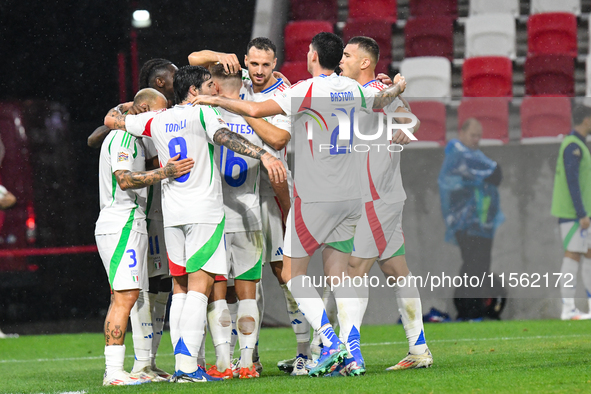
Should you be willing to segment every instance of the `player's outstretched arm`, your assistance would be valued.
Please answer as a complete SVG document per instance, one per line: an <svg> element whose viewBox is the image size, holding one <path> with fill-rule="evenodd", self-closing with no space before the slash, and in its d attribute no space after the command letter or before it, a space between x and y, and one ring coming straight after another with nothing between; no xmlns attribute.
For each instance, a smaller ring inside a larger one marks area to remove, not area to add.
<svg viewBox="0 0 591 394"><path fill-rule="evenodd" d="M92 134L88 137L87 142L88 146L95 149L100 148L102 143L111 130L111 129L104 125L101 125L94 130Z"/></svg>
<svg viewBox="0 0 591 394"><path fill-rule="evenodd" d="M248 117L244 117L247 122L261 139L276 150L281 150L287 145L291 137L290 133L278 127L263 119L254 118L246 116Z"/></svg>
<svg viewBox="0 0 591 394"><path fill-rule="evenodd" d="M255 145L240 135L225 128L220 128L214 135L214 142L219 145L222 145L229 149L233 150L234 152L260 160L267 170L270 178L271 182L282 182L286 179L287 173L281 161L260 147Z"/></svg>
<svg viewBox="0 0 591 394"><path fill-rule="evenodd" d="M104 125L110 129L126 130L125 125L125 118L128 114L133 115L149 111L150 109L149 107L140 105L136 105L132 102L130 102L121 104L114 108L109 111L105 117L104 121Z"/></svg>
<svg viewBox="0 0 591 394"><path fill-rule="evenodd" d="M401 145L405 145L411 142L410 137L400 129L393 135L392 142ZM418 118L415 126L409 129L413 134L417 132L419 128L421 123ZM398 107L395 112L404 113L410 113L412 112L405 107ZM410 118L406 118L402 119L398 119L398 122L404 124L412 122Z"/></svg>
<svg viewBox="0 0 591 394"><path fill-rule="evenodd" d="M398 74L395 78L395 83L379 92L375 95L374 99L373 108L376 109L381 109L393 102L395 98L399 95L404 92L406 85L405 78Z"/></svg>
<svg viewBox="0 0 591 394"><path fill-rule="evenodd" d="M256 118L260 118L270 116L281 114L285 114L277 102L273 100L268 100L261 102L257 102L241 100L231 99L219 96L198 95L192 101L192 105L203 105L218 106L235 113L244 116L248 116Z"/></svg>
<svg viewBox="0 0 591 394"><path fill-rule="evenodd" d="M132 172L127 170L119 170L114 173L118 184L122 190L143 188L158 182L166 178L176 178L186 174L190 171L194 164L194 160L190 157L179 161L180 154L179 154L169 160L165 167L149 171Z"/></svg>
<svg viewBox="0 0 591 394"><path fill-rule="evenodd" d="M236 55L234 54L230 54L208 50L203 50L201 51L193 52L188 56L189 64L192 66L202 66L207 68L212 65L219 62L223 65L226 72L232 74L239 72L241 70L241 66Z"/></svg>

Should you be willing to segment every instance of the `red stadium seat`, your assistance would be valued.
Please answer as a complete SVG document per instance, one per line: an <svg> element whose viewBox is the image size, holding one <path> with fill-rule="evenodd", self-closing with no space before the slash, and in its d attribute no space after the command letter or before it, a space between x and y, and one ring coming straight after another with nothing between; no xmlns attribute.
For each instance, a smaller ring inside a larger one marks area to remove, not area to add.
<svg viewBox="0 0 591 394"><path fill-rule="evenodd" d="M377 64L376 66L375 73L383 73L385 74L390 75L390 65L392 61L391 58L381 58L380 56L380 59Z"/></svg>
<svg viewBox="0 0 591 394"><path fill-rule="evenodd" d="M331 23L323 21L299 21L295 22L291 22L286 25L284 32L284 45L285 61L301 61L306 60L306 55L309 50L309 46L312 39L315 35L321 32L334 32L334 28Z"/></svg>
<svg viewBox="0 0 591 394"><path fill-rule="evenodd" d="M559 54L568 55L573 57L577 57L577 22L575 14L556 12L558 13L545 13L532 15L528 18L527 25L528 47L528 55L545 54Z"/></svg>
<svg viewBox="0 0 591 394"><path fill-rule="evenodd" d="M392 23L386 20L375 20L361 19L359 20L349 20L346 24L343 30L343 39L346 44L352 37L359 36L367 36L373 38L378 43L380 50L380 58L391 58Z"/></svg>
<svg viewBox="0 0 591 394"><path fill-rule="evenodd" d="M462 73L463 93L463 97L512 97L512 63L509 58L492 56L493 57L477 57L466 59L463 65Z"/></svg>
<svg viewBox="0 0 591 394"><path fill-rule="evenodd" d="M571 131L571 100L567 97L525 97L521 105L521 125L522 135L521 139L522 143L531 143L558 142Z"/></svg>
<svg viewBox="0 0 591 394"><path fill-rule="evenodd" d="M574 96L575 90L574 78L575 72L575 68L574 59L568 55L538 55L529 57L526 60L524 69L525 73L525 94L529 96L544 95L555 95Z"/></svg>
<svg viewBox="0 0 591 394"><path fill-rule="evenodd" d="M397 19L397 0L348 0L348 7L349 11L348 18L349 20L360 19L386 20L391 23L395 23Z"/></svg>
<svg viewBox="0 0 591 394"><path fill-rule="evenodd" d="M508 103L505 98L486 98L471 98L463 99L458 109L458 124L460 128L468 118L476 118L482 125L483 131L481 143L487 145L507 144L509 140L509 116Z"/></svg>
<svg viewBox="0 0 591 394"><path fill-rule="evenodd" d="M410 14L412 17L425 16L440 16L447 15L456 18L458 14L457 5L457 0L409 0Z"/></svg>
<svg viewBox="0 0 591 394"><path fill-rule="evenodd" d="M334 24L338 19L338 4L337 0L291 0L291 15L290 20L294 21L307 20L319 20L328 21Z"/></svg>
<svg viewBox="0 0 591 394"><path fill-rule="evenodd" d="M453 20L447 16L439 16L435 17L422 17L410 18L407 22L405 28L405 57L434 56L445 57L453 61Z"/></svg>
<svg viewBox="0 0 591 394"><path fill-rule="evenodd" d="M434 147L443 146L446 142L446 109L445 104L437 101L412 101L410 105L412 113L417 116L421 123L419 129L416 134L418 141L413 141L405 147Z"/></svg>
<svg viewBox="0 0 591 394"><path fill-rule="evenodd" d="M307 70L307 61L296 61L294 62L284 62L280 69L280 72L285 75L292 85L301 80L305 80L313 77Z"/></svg>

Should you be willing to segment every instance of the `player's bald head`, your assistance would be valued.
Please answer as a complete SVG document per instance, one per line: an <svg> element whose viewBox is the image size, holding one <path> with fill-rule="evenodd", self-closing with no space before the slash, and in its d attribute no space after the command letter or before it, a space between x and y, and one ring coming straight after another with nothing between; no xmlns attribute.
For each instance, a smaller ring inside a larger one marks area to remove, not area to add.
<svg viewBox="0 0 591 394"><path fill-rule="evenodd" d="M155 89L151 88L144 88L137 92L134 98L134 104L139 105L147 105L150 110L155 110L162 109L167 107L167 99L162 93Z"/></svg>

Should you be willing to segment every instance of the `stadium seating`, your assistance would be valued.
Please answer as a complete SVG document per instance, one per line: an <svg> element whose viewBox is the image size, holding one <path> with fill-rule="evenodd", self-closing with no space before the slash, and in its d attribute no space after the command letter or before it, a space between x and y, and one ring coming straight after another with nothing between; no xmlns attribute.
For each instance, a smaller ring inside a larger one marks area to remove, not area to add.
<svg viewBox="0 0 591 394"><path fill-rule="evenodd" d="M463 97L512 97L512 63L510 59L505 57L473 57L465 60L462 71L462 75Z"/></svg>
<svg viewBox="0 0 591 394"><path fill-rule="evenodd" d="M366 36L371 37L376 40L380 48L380 57L387 58L391 58L392 41L392 23L387 20L372 20L363 19L359 20L349 20L344 27L342 36L345 44L353 37L358 36Z"/></svg>
<svg viewBox="0 0 591 394"><path fill-rule="evenodd" d="M524 69L525 73L525 94L529 96L542 95L555 95L574 96L574 76L575 68L574 59L567 55L538 55L529 57L526 60Z"/></svg>
<svg viewBox="0 0 591 394"><path fill-rule="evenodd" d="M525 97L521 105L521 128L522 132L521 143L537 143L558 142L571 131L571 103L569 98L565 97Z"/></svg>
<svg viewBox="0 0 591 394"><path fill-rule="evenodd" d="M427 147L436 147L443 146L446 141L446 109L445 104L435 101L413 101L411 104L411 110L417 117L421 123L420 127L416 134L418 141L413 141L404 147L414 148Z"/></svg>
<svg viewBox="0 0 591 394"><path fill-rule="evenodd" d="M482 125L483 129L481 144L486 145L498 145L508 143L509 139L509 118L508 103L506 99L502 98L470 98L462 100L458 108L458 123L459 127L469 118L475 118L479 120Z"/></svg>
<svg viewBox="0 0 591 394"><path fill-rule="evenodd" d="M390 74L390 65L392 61L391 58L381 58L380 56L380 60L379 60L377 65L376 66L375 72L378 73Z"/></svg>
<svg viewBox="0 0 591 394"><path fill-rule="evenodd" d="M465 24L465 57L490 56L501 56L508 57L512 59L516 59L516 29L515 18L510 14L491 13L487 14L473 15L468 17Z"/></svg>
<svg viewBox="0 0 591 394"><path fill-rule="evenodd" d="M309 20L310 21L301 21L291 22L286 25L284 32L284 43L285 61L299 61L306 60L306 54L308 53L311 40L315 35L321 32L333 32L334 30L333 26L330 22Z"/></svg>
<svg viewBox="0 0 591 394"><path fill-rule="evenodd" d="M453 19L457 18L458 13L457 0L409 0L410 15L413 17L426 16L440 16L447 15L453 17Z"/></svg>
<svg viewBox="0 0 591 394"><path fill-rule="evenodd" d="M566 12L571 13L577 15L581 15L581 0L530 0L530 14L534 14L550 12Z"/></svg>
<svg viewBox="0 0 591 394"><path fill-rule="evenodd" d="M337 0L291 0L291 15L290 20L294 21L305 20L320 20L327 21L334 24L338 18L338 4Z"/></svg>
<svg viewBox="0 0 591 394"><path fill-rule="evenodd" d="M469 7L469 16L490 13L507 13L517 17L520 15L520 9L519 0L470 0Z"/></svg>
<svg viewBox="0 0 591 394"><path fill-rule="evenodd" d="M577 24L576 15L569 13L545 13L532 15L528 18L527 25L528 49L528 55L545 54L562 54L569 55L573 57L577 57Z"/></svg>
<svg viewBox="0 0 591 394"><path fill-rule="evenodd" d="M397 0L348 0L348 7L349 11L348 20L360 19L385 20L393 24L397 19Z"/></svg>
<svg viewBox="0 0 591 394"><path fill-rule="evenodd" d="M417 57L415 58L407 58L402 61L400 65L400 73L405 77L407 85L404 96L409 99L415 98L420 100L426 98L451 98L451 63L447 58L441 57Z"/></svg>
<svg viewBox="0 0 591 394"><path fill-rule="evenodd" d="M441 56L453 61L453 19L448 16L437 16L433 17L422 17L410 18L407 22L405 28L405 57L431 56Z"/></svg>
<svg viewBox="0 0 591 394"><path fill-rule="evenodd" d="M307 70L307 61L296 61L292 62L284 62L281 67L280 72L285 75L292 85L301 80L305 80L312 77Z"/></svg>
<svg viewBox="0 0 591 394"><path fill-rule="evenodd" d="M591 54L589 54L586 58L586 92L585 96L588 98L591 98Z"/></svg>

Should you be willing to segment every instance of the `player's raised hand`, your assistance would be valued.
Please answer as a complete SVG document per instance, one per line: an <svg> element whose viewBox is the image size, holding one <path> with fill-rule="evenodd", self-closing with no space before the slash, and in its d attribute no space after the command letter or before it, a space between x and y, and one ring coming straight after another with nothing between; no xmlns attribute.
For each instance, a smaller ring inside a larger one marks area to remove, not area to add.
<svg viewBox="0 0 591 394"><path fill-rule="evenodd" d="M395 76L394 81L394 83L399 85L401 89L400 93L403 93L406 87L406 84L405 77L404 77L399 73Z"/></svg>
<svg viewBox="0 0 591 394"><path fill-rule="evenodd" d="M379 73L376 77L376 80L388 86L392 85L393 83L392 79L387 75L383 73Z"/></svg>
<svg viewBox="0 0 591 394"><path fill-rule="evenodd" d="M393 136L392 141L394 144L405 145L411 142L411 140L406 133L405 133L400 129L399 128Z"/></svg>
<svg viewBox="0 0 591 394"><path fill-rule="evenodd" d="M136 115L141 113L146 112L150 110L148 105L144 104L138 105L140 104L135 104L129 108L127 112L128 114L132 115Z"/></svg>
<svg viewBox="0 0 591 394"><path fill-rule="evenodd" d="M218 62L224 66L224 70L228 73L233 74L238 72L241 70L241 66L236 55L232 54L220 53L218 56Z"/></svg>
<svg viewBox="0 0 591 394"><path fill-rule="evenodd" d="M266 168L271 182L281 183L285 180L287 175L286 170L282 162L274 156L266 152L261 158L261 162Z"/></svg>
<svg viewBox="0 0 591 394"><path fill-rule="evenodd" d="M167 164L164 168L166 176L170 178L177 178L190 172L194 165L194 160L191 158L187 158L179 160L181 154L177 154L176 156L168 160Z"/></svg>
<svg viewBox="0 0 591 394"><path fill-rule="evenodd" d="M280 72L279 71L275 71L274 70L273 75L276 79L282 79L284 83L288 86L291 86L291 82L287 79L287 77Z"/></svg>
<svg viewBox="0 0 591 394"><path fill-rule="evenodd" d="M201 95L197 95L191 102L192 105L210 105L214 106L216 105L215 100L215 96Z"/></svg>

